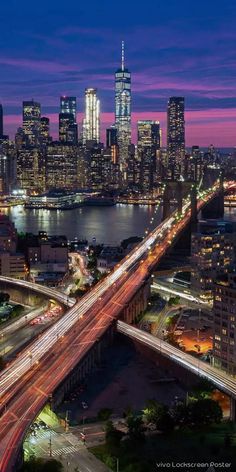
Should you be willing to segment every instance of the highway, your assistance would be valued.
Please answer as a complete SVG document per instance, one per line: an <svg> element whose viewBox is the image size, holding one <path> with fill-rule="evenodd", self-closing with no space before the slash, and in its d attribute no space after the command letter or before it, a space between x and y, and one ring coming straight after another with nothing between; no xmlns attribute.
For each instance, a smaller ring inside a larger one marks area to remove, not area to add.
<svg viewBox="0 0 236 472"><path fill-rule="evenodd" d="M76 300L67 296L67 295L55 289L44 286L34 283L19 279L13 279L9 277L1 276L0 277L0 286L2 281L4 283L9 285L13 284L20 287L34 291L39 294L41 294L50 298L51 298L68 307L72 307L75 304Z"/></svg>
<svg viewBox="0 0 236 472"><path fill-rule="evenodd" d="M192 356L181 351L175 347L160 339L150 334L140 330L121 321L117 321L117 331L128 336L134 340L138 341L174 361L173 362L178 364L190 371L213 382L216 387L232 397L236 398L236 381L234 378L218 369Z"/></svg>
<svg viewBox="0 0 236 472"><path fill-rule="evenodd" d="M175 212L154 230L140 243L129 254L108 276L94 287L71 308L67 311L65 315L35 341L31 345L27 350L22 351L18 358L3 371L0 377L0 399L4 413L0 420L0 472L14 471L14 461L25 433L29 425L48 399L50 395L75 366L101 337L118 317L148 276L155 266L190 220L191 215L189 199L184 203L182 216ZM198 210L217 193L219 187L215 186L209 191L201 193ZM47 289L53 293L49 296L55 299L54 290ZM47 287L42 287L43 291Z"/></svg>
<svg viewBox="0 0 236 472"><path fill-rule="evenodd" d="M169 287L163 283L159 281L157 282L153 282L152 287L157 290L168 293L168 294L181 297L181 299L191 301L189 302L194 302L199 304L206 305L206 307L210 307L209 306L208 302L203 301L200 297L196 297L198 296L186 292L189 292L189 290L183 287L178 289L170 286L172 285L171 283Z"/></svg>

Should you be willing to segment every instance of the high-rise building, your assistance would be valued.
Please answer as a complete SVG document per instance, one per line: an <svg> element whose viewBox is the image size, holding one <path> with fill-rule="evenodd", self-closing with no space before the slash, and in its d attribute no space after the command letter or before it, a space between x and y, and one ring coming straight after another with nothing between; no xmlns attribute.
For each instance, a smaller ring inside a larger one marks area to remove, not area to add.
<svg viewBox="0 0 236 472"><path fill-rule="evenodd" d="M235 226L233 223L214 220L200 222L197 232L192 234L191 247L191 258L192 266L191 283L192 287L204 301L211 302L213 301L213 294L214 282L219 274L223 273L227 273L234 262L235 256L236 239L234 229L235 231Z"/></svg>
<svg viewBox="0 0 236 472"><path fill-rule="evenodd" d="M45 117L41 117L40 122L40 144L44 145L48 145L49 144L51 140L50 133L50 122L49 118Z"/></svg>
<svg viewBox="0 0 236 472"><path fill-rule="evenodd" d="M131 74L125 66L124 53L124 42L122 42L122 56L121 67L116 71L115 76L115 126L117 129L117 140L119 148L120 166L122 177L124 184L127 180L127 162L129 154L128 150L131 143Z"/></svg>
<svg viewBox="0 0 236 472"><path fill-rule="evenodd" d="M119 148L117 138L117 130L115 126L113 125L106 130L106 146L109 151L111 155L111 159L114 164L118 165L119 161Z"/></svg>
<svg viewBox="0 0 236 472"><path fill-rule="evenodd" d="M0 106L0 139L3 135L3 108L1 103Z"/></svg>
<svg viewBox="0 0 236 472"><path fill-rule="evenodd" d="M25 146L33 146L38 145L39 141L40 131L41 108L39 103L33 100L31 101L23 101L23 130L25 141Z"/></svg>
<svg viewBox="0 0 236 472"><path fill-rule="evenodd" d="M138 121L138 156L140 164L140 183L143 190L147 192L152 190L154 186L156 180L157 158L157 152L160 148L161 142L161 136L160 123L157 121L147 120Z"/></svg>
<svg viewBox="0 0 236 472"><path fill-rule="evenodd" d="M77 110L76 97L61 96L60 99L60 113L68 114L72 114L74 118L74 122L76 125L77 121Z"/></svg>
<svg viewBox="0 0 236 472"><path fill-rule="evenodd" d="M96 143L100 143L100 102L97 96L97 89L91 88L87 88L85 91L85 118L83 122L83 142L85 143L89 141L93 141Z"/></svg>
<svg viewBox="0 0 236 472"><path fill-rule="evenodd" d="M178 178L180 177L184 161L185 153L185 129L184 106L184 97L171 97L168 102L167 119L167 137L168 159L168 165L171 170L172 178Z"/></svg>
<svg viewBox="0 0 236 472"><path fill-rule="evenodd" d="M59 116L59 141L64 144L71 144L76 145L77 143L77 124L74 123L74 119L73 114L65 113L60 113Z"/></svg>
<svg viewBox="0 0 236 472"><path fill-rule="evenodd" d="M64 143L67 143L76 145L78 140L77 112L76 97L61 96L60 100L60 104L59 125L59 140Z"/></svg>
<svg viewBox="0 0 236 472"><path fill-rule="evenodd" d="M236 274L235 270L227 274L221 275L215 280L214 291L213 320L213 357L214 365L219 368L234 376L236 375Z"/></svg>
<svg viewBox="0 0 236 472"><path fill-rule="evenodd" d="M106 146L107 148L111 148L113 145L117 145L118 144L117 139L117 128L113 125L106 129Z"/></svg>
<svg viewBox="0 0 236 472"><path fill-rule="evenodd" d="M53 143L47 147L46 166L46 187L48 190L57 188L66 189L77 189L77 172L78 150L78 146L69 145L64 145L56 143Z"/></svg>
<svg viewBox="0 0 236 472"><path fill-rule="evenodd" d="M18 149L17 160L17 182L20 188L26 190L28 194L31 194L35 191L45 191L45 158L43 150L38 147L34 147Z"/></svg>

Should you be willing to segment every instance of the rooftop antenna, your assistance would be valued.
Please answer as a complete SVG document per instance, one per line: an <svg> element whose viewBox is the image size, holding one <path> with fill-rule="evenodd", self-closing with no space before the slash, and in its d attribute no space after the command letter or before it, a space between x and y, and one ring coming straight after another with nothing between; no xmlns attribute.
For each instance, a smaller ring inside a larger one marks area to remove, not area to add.
<svg viewBox="0 0 236 472"><path fill-rule="evenodd" d="M123 40L122 42L122 71L124 71L124 67L125 55L125 51L124 47L125 49L125 44Z"/></svg>

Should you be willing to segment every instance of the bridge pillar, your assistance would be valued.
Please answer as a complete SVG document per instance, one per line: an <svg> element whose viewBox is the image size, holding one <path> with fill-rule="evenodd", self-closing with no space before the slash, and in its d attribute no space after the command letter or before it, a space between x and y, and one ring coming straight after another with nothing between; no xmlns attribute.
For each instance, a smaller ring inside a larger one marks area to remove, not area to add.
<svg viewBox="0 0 236 472"><path fill-rule="evenodd" d="M197 192L196 187L194 184L191 189L191 227L194 229L196 226L198 221L197 214Z"/></svg>
<svg viewBox="0 0 236 472"><path fill-rule="evenodd" d="M166 184L163 197L163 204L162 221L163 221L170 216L171 210L170 199L170 188L168 183L166 183Z"/></svg>
<svg viewBox="0 0 236 472"><path fill-rule="evenodd" d="M176 194L178 205L178 212L182 214L183 198L183 185L181 181L178 181L177 186L177 196Z"/></svg>
<svg viewBox="0 0 236 472"><path fill-rule="evenodd" d="M230 400L230 420L234 422L236 422L236 401L235 399L231 397Z"/></svg>

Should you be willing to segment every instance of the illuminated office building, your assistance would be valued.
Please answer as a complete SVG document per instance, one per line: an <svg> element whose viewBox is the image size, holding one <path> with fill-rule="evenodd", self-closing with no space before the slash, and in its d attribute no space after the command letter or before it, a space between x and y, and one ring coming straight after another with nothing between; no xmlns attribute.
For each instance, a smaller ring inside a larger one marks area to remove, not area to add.
<svg viewBox="0 0 236 472"><path fill-rule="evenodd" d="M100 102L97 96L97 89L91 88L87 88L85 91L85 118L83 121L83 143L90 141L97 143L101 142L100 141Z"/></svg>
<svg viewBox="0 0 236 472"><path fill-rule="evenodd" d="M27 146L35 146L39 144L40 130L41 107L39 103L33 100L31 101L23 101L23 129L25 144Z"/></svg>
<svg viewBox="0 0 236 472"><path fill-rule="evenodd" d="M213 301L213 294L214 282L219 274L228 272L235 258L235 249L236 245L235 230L235 225L232 223L215 220L207 220L200 223L197 232L192 234L191 245L191 267L192 265L191 282L192 288L196 291L202 300L208 302L208 303Z"/></svg>
<svg viewBox="0 0 236 472"><path fill-rule="evenodd" d="M111 155L111 159L114 164L118 165L119 161L119 148L117 138L117 130L115 126L110 126L106 131L106 146L109 151Z"/></svg>
<svg viewBox="0 0 236 472"><path fill-rule="evenodd" d="M17 182L19 187L24 190L30 195L35 191L44 191L45 187L45 156L43 151L38 147L32 148L34 147L28 148L27 147L18 150L17 159Z"/></svg>
<svg viewBox="0 0 236 472"><path fill-rule="evenodd" d="M68 189L77 189L77 172L78 150L78 146L57 144L58 143L53 143L47 147L46 166L46 187L48 190L57 188Z"/></svg>
<svg viewBox="0 0 236 472"><path fill-rule="evenodd" d="M119 147L120 165L121 172L124 184L127 180L127 163L129 155L129 146L131 143L131 74L125 66L124 55L124 42L122 42L122 55L121 68L118 69L115 74L115 126L117 129L117 142Z"/></svg>
<svg viewBox="0 0 236 472"><path fill-rule="evenodd" d="M184 106L184 97L171 97L168 102L167 119L167 137L168 159L168 165L171 170L172 178L179 178L181 174L184 162L185 152L185 129Z"/></svg>
<svg viewBox="0 0 236 472"><path fill-rule="evenodd" d="M77 121L77 110L76 97L74 97L62 96L60 99L60 112L66 114L72 114L74 118L74 122L76 125Z"/></svg>
<svg viewBox="0 0 236 472"><path fill-rule="evenodd" d="M45 117L41 117L40 122L40 144L44 145L48 145L49 144L51 140L50 133L50 122L49 118Z"/></svg>
<svg viewBox="0 0 236 472"><path fill-rule="evenodd" d="M60 104L59 125L59 138L60 142L72 144L76 145L78 140L77 112L76 97L61 96L60 100Z"/></svg>
<svg viewBox="0 0 236 472"><path fill-rule="evenodd" d="M228 273L220 276L215 280L214 293L213 318L213 356L214 366L215 366L225 371L229 374L235 376L236 374L236 273L234 269Z"/></svg>
<svg viewBox="0 0 236 472"><path fill-rule="evenodd" d="M138 121L138 157L140 164L140 183L143 191L147 192L152 190L156 181L157 159L157 152L160 148L161 142L161 136L160 123L157 121L147 120Z"/></svg>

